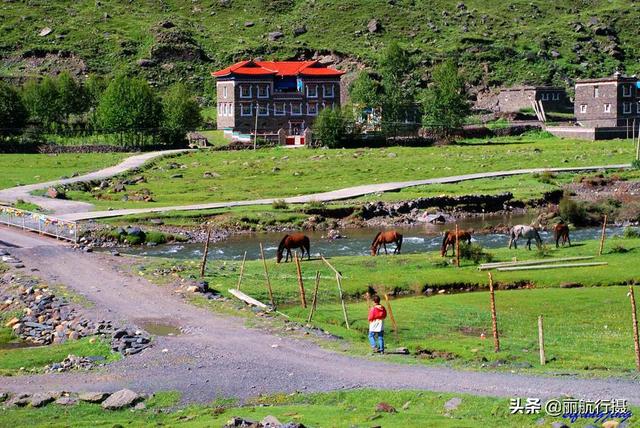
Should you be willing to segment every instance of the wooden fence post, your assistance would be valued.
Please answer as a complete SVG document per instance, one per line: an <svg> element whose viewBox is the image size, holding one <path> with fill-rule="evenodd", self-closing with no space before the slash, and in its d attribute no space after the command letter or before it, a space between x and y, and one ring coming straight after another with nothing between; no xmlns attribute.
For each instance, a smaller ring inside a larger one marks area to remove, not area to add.
<svg viewBox="0 0 640 428"><path fill-rule="evenodd" d="M394 317L392 309L389 298L387 293L384 293L385 302L387 303L387 307L389 311L389 316L392 322L392 323L394 330L396 341L398 338L398 330L396 321Z"/></svg>
<svg viewBox="0 0 640 428"><path fill-rule="evenodd" d="M201 263L200 274L200 278L204 277L206 266L208 256L210 239L211 233L211 229L209 226L207 233L207 238L204 249L204 253L203 258Z"/></svg>
<svg viewBox="0 0 640 428"><path fill-rule="evenodd" d="M457 224L455 225L456 241L456 263L457 267L460 267L460 257L459 232L459 228Z"/></svg>
<svg viewBox="0 0 640 428"><path fill-rule="evenodd" d="M351 328L350 327L345 303L342 290L341 278L342 278L340 274L338 272L336 275L336 279L339 292L343 314L347 330Z"/></svg>
<svg viewBox="0 0 640 428"><path fill-rule="evenodd" d="M632 313L633 330L634 338L634 345L636 361L636 369L640 372L640 343L638 327L637 312L636 304L633 285L629 285L629 295L631 303Z"/></svg>
<svg viewBox="0 0 640 428"><path fill-rule="evenodd" d="M244 253L242 262L240 270L239 279L237 285L237 290L240 290L241 282L242 282L245 264L247 252L245 251Z"/></svg>
<svg viewBox="0 0 640 428"><path fill-rule="evenodd" d="M259 243L260 248L260 252L263 263L264 270L266 282L268 290L271 305L275 309L276 307L274 299L271 285L267 266L265 257L264 256L263 248L262 243Z"/></svg>
<svg viewBox="0 0 640 428"><path fill-rule="evenodd" d="M310 312L308 317L307 322L311 322L314 313L316 309L317 301L317 296L319 287L320 279L320 271L316 271L316 275L315 284L312 302Z"/></svg>
<svg viewBox="0 0 640 428"><path fill-rule="evenodd" d="M540 361L541 365L545 365L546 363L545 353L544 348L544 340L543 321L543 317L541 314L538 318L538 327L539 343L539 347Z"/></svg>
<svg viewBox="0 0 640 428"><path fill-rule="evenodd" d="M301 267L297 252L294 252L294 258L296 266L297 276L297 277L299 288L301 303L302 308L306 308L307 306L305 293L302 275L301 271Z"/></svg>
<svg viewBox="0 0 640 428"><path fill-rule="evenodd" d="M492 323L492 329L494 341L494 349L496 353L500 351L499 337L498 333L497 324L497 319L495 303L495 295L494 290L492 273L488 271L490 294L491 313Z"/></svg>
<svg viewBox="0 0 640 428"><path fill-rule="evenodd" d="M607 219L607 215L605 213L604 217L601 235L601 238L599 247L598 256L601 256L603 251L606 234Z"/></svg>

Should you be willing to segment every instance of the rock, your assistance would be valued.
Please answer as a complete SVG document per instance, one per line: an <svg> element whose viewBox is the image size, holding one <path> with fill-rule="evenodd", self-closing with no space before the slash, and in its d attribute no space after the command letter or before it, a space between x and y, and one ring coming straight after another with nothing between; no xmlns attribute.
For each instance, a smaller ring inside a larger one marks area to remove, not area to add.
<svg viewBox="0 0 640 428"><path fill-rule="evenodd" d="M46 27L42 29L38 34L40 37L44 37L52 33L53 31L50 27Z"/></svg>
<svg viewBox="0 0 640 428"><path fill-rule="evenodd" d="M276 41L284 37L284 33L283 33L280 31L275 31L273 32L269 32L267 36L269 41Z"/></svg>
<svg viewBox="0 0 640 428"><path fill-rule="evenodd" d="M116 392L109 396L102 404L103 409L114 410L119 409L130 406L141 399L139 395L132 391L128 389L123 389Z"/></svg>
<svg viewBox="0 0 640 428"><path fill-rule="evenodd" d="M113 187L113 192L117 193L126 191L126 189L123 183L121 182L117 182Z"/></svg>
<svg viewBox="0 0 640 428"><path fill-rule="evenodd" d="M398 348L389 353L393 354L408 355L409 355L409 351L408 348L404 347L400 347Z"/></svg>
<svg viewBox="0 0 640 428"><path fill-rule="evenodd" d="M74 397L67 396L63 396L54 401L57 405L66 406L72 406L78 404L78 399Z"/></svg>
<svg viewBox="0 0 640 428"><path fill-rule="evenodd" d="M157 63L152 59L145 58L141 58L136 61L137 65L143 68L152 67Z"/></svg>
<svg viewBox="0 0 640 428"><path fill-rule="evenodd" d="M252 420L242 418L238 417L233 417L233 418L229 420L223 428L233 428L237 427L248 428L258 428L259 426L257 422Z"/></svg>
<svg viewBox="0 0 640 428"><path fill-rule="evenodd" d="M174 179L183 178L183 174L174 174L169 177L172 179Z"/></svg>
<svg viewBox="0 0 640 428"><path fill-rule="evenodd" d="M54 187L49 187L47 190L47 195L49 198L56 199L64 199L66 194L62 191Z"/></svg>
<svg viewBox="0 0 640 428"><path fill-rule="evenodd" d="M134 406L134 410L142 410L146 409L146 404L143 402L139 402Z"/></svg>
<svg viewBox="0 0 640 428"><path fill-rule="evenodd" d="M411 404L411 401L408 401L402 406L402 410L408 410Z"/></svg>
<svg viewBox="0 0 640 428"><path fill-rule="evenodd" d="M556 59L560 57L561 55L558 51L554 50L552 50L551 53L552 58Z"/></svg>
<svg viewBox="0 0 640 428"><path fill-rule="evenodd" d="M208 171L203 173L203 178L220 178L221 176L221 175L215 172L212 172Z"/></svg>
<svg viewBox="0 0 640 428"><path fill-rule="evenodd" d="M385 402L381 402L376 405L376 407L375 411L379 413L383 412L390 413L397 413L397 411L394 407L389 404Z"/></svg>
<svg viewBox="0 0 640 428"><path fill-rule="evenodd" d="M254 26L254 22L252 21L247 21L244 23L244 27L252 27Z"/></svg>
<svg viewBox="0 0 640 428"><path fill-rule="evenodd" d="M381 31L382 30L382 26L381 25L377 19L372 19L368 22L367 27L369 33L377 33Z"/></svg>
<svg viewBox="0 0 640 428"><path fill-rule="evenodd" d="M608 420L610 421L607 421L602 424L602 428L618 428L620 424L618 421L612 420Z"/></svg>
<svg viewBox="0 0 640 428"><path fill-rule="evenodd" d="M397 154L393 152L389 152L391 153L388 153L387 157L392 158L396 158L397 156Z"/></svg>
<svg viewBox="0 0 640 428"><path fill-rule="evenodd" d="M175 28L175 24L171 21L167 20L168 21L163 21L158 24L159 26L165 29Z"/></svg>
<svg viewBox="0 0 640 428"><path fill-rule="evenodd" d="M7 400L9 395L8 394L7 392L0 392L0 403L5 401Z"/></svg>
<svg viewBox="0 0 640 428"><path fill-rule="evenodd" d="M449 412L455 410L459 407L462 402L462 399L458 397L453 397L444 404L444 408L446 412Z"/></svg>
<svg viewBox="0 0 640 428"><path fill-rule="evenodd" d="M25 393L21 393L16 395L10 399L5 403L5 407L23 407L29 404L30 402L30 395Z"/></svg>
<svg viewBox="0 0 640 428"><path fill-rule="evenodd" d="M553 428L571 428L562 422L555 422L550 426ZM603 426L604 428L604 425Z"/></svg>
<svg viewBox="0 0 640 428"><path fill-rule="evenodd" d="M261 424L262 424L264 428L280 428L282 424L281 423L277 418L271 415L268 415L262 419Z"/></svg>
<svg viewBox="0 0 640 428"><path fill-rule="evenodd" d="M127 227L125 230L125 231L128 235L135 236L140 236L144 234L144 233L141 228L137 227Z"/></svg>
<svg viewBox="0 0 640 428"><path fill-rule="evenodd" d="M86 393L81 393L78 398L82 401L86 402L95 403L100 403L104 401L109 395L109 393L103 392L84 392Z"/></svg>
<svg viewBox="0 0 640 428"><path fill-rule="evenodd" d="M55 400L55 397L50 393L36 393L31 396L30 403L32 407L41 407L46 405Z"/></svg>
<svg viewBox="0 0 640 428"><path fill-rule="evenodd" d="M303 26L297 27L293 30L293 33L295 37L305 34L307 31L306 25L301 25Z"/></svg>
<svg viewBox="0 0 640 428"><path fill-rule="evenodd" d="M5 323L5 327L12 327L20 321L17 317L14 317Z"/></svg>

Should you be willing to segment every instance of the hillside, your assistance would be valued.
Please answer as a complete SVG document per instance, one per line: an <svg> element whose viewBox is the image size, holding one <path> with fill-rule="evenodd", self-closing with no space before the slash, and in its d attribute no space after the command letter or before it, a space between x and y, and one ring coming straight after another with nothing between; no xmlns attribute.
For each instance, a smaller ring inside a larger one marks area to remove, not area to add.
<svg viewBox="0 0 640 428"><path fill-rule="evenodd" d="M0 5L0 77L21 80L26 77L68 69L79 75L89 73L108 74L120 70L142 75L160 86L180 78L199 91L207 92L208 71L242 58L259 57L274 59L321 57L349 68L374 64L379 51L391 40L400 40L415 56L420 67L415 71L427 82L431 65L443 57L458 56L470 84L479 87L516 83L540 83L569 84L574 77L590 77L610 74L617 68L630 74L639 72L640 42L637 38L636 24L640 19L640 3L621 0L546 1L526 0L508 2L481 0L215 0L54 1L42 0L19 1L5 0Z"/></svg>

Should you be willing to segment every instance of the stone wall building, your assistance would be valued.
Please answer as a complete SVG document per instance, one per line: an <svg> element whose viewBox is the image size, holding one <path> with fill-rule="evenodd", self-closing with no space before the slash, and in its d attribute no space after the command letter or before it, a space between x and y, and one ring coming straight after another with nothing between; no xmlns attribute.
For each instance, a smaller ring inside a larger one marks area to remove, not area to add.
<svg viewBox="0 0 640 428"><path fill-rule="evenodd" d="M540 101L544 108L545 112L561 112L571 109L571 103L564 88L557 87L537 86L518 86L514 87L501 89L498 98L498 108L500 112L515 113L525 109L533 109L532 101Z"/></svg>
<svg viewBox="0 0 640 428"><path fill-rule="evenodd" d="M281 128L289 135L302 135L305 129L309 128L318 114L323 108L341 106L340 78L344 72L324 66L316 61L251 61L240 62L211 74L217 79L217 127L226 133L243 134L254 134L256 130L258 134L277 134Z"/></svg>
<svg viewBox="0 0 640 428"><path fill-rule="evenodd" d="M576 120L583 127L625 127L632 126L634 118L637 123L640 119L640 91L638 87L639 83L637 77L625 77L616 72L612 77L604 78L578 80L575 85L575 99L574 108Z"/></svg>

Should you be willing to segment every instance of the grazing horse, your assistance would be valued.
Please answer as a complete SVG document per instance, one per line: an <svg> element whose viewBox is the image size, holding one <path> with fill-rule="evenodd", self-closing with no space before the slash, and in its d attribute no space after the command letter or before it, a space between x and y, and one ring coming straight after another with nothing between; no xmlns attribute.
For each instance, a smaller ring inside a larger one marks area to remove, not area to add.
<svg viewBox="0 0 640 428"><path fill-rule="evenodd" d="M449 230L445 231L442 243L441 250L441 256L444 257L448 254L447 253L450 245L455 256L455 246L458 240L462 242L471 243L472 231L466 231L458 230L457 235L455 230Z"/></svg>
<svg viewBox="0 0 640 428"><path fill-rule="evenodd" d="M512 227L510 231L509 250L513 245L516 250L517 248L517 240L521 237L527 239L526 247L531 251L531 240L535 239L537 247L540 248L542 245L542 241L537 229L535 227L526 225L517 225Z"/></svg>
<svg viewBox="0 0 640 428"><path fill-rule="evenodd" d="M310 240L307 236L302 233L295 233L284 236L279 245L277 251L277 263L281 262L283 255L283 249L287 251L285 261L286 263L291 255L291 249L300 248L302 252L301 257L303 259L305 250L310 261Z"/></svg>
<svg viewBox="0 0 640 428"><path fill-rule="evenodd" d="M380 247L384 245L385 254L388 254L386 244L389 243L395 243L396 247L393 254L398 254L400 253L403 240L403 235L394 230L390 231L380 232L376 235L371 245L371 255L376 256Z"/></svg>
<svg viewBox="0 0 640 428"><path fill-rule="evenodd" d="M570 247L571 243L569 233L569 229L568 225L563 222L560 222L553 226L554 237L556 244L556 248L558 248L560 239L562 239L562 246L564 246L567 241Z"/></svg>

